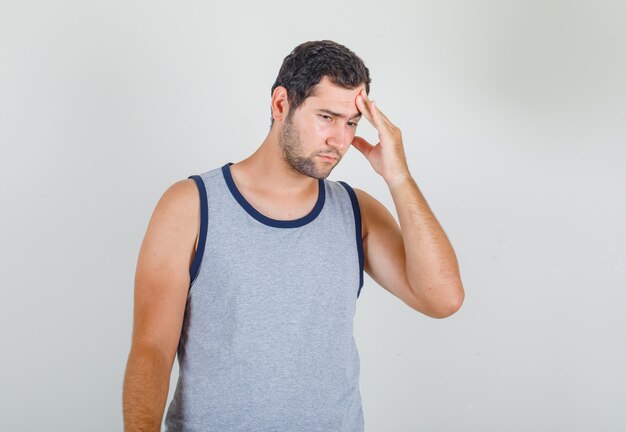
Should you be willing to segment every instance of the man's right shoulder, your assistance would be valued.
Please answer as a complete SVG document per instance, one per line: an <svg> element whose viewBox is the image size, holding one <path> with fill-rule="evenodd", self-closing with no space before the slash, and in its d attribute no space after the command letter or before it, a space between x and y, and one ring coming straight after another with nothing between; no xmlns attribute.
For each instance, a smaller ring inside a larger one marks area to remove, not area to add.
<svg viewBox="0 0 626 432"><path fill-rule="evenodd" d="M187 178L179 180L169 186L163 193L157 205L158 206L174 211L178 214L182 212L193 215L196 222L200 209L200 195L204 192L201 184L197 184L197 179L206 186L208 181L212 178L220 174L221 168L216 168L198 175L190 176L196 178Z"/></svg>
<svg viewBox="0 0 626 432"><path fill-rule="evenodd" d="M186 262L188 256L193 253L197 244L200 219L200 205L199 190L194 179L182 179L172 184L165 190L155 206L146 235L148 245L154 245L158 248L167 250L169 256L179 250Z"/></svg>
<svg viewBox="0 0 626 432"><path fill-rule="evenodd" d="M178 209L182 211L190 209L197 209L199 201L198 188L195 180L190 178L179 180L169 186L163 193L158 203L172 211Z"/></svg>
<svg viewBox="0 0 626 432"><path fill-rule="evenodd" d="M185 231L185 234L192 235L192 232L186 233L187 230L194 231L199 222L200 205L199 190L197 185L194 179L187 178L179 180L170 185L162 194L156 205L152 218L153 222L161 226L166 225L169 230L178 231ZM195 238L195 231L193 234Z"/></svg>

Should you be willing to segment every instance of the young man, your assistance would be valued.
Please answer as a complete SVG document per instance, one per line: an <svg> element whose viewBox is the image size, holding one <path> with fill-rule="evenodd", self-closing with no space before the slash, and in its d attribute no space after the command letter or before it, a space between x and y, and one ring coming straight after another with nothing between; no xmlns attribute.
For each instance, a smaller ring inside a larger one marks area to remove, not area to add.
<svg viewBox="0 0 626 432"><path fill-rule="evenodd" d="M133 337L123 389L125 431L159 431L166 401L171 370L177 352L180 366L179 380L164 422L169 431L363 431L364 423L359 390L359 356L353 337L353 318L363 282L363 271L414 310L435 318L445 318L459 309L465 296L454 251L411 176L405 158L401 133L369 98L369 72L359 57L347 48L330 40L301 43L285 58L271 93L272 124L266 139L254 153L242 161L224 165L173 184L158 201L142 244L136 271ZM386 207L366 192L326 178L352 145L361 152L389 187L400 221L400 228ZM380 142L373 146L354 133L363 116L377 129Z"/></svg>

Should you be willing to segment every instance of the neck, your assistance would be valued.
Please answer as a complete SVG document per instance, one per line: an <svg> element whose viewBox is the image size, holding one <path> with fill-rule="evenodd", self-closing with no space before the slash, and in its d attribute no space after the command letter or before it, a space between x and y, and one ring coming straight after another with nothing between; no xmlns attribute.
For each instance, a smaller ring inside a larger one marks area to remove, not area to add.
<svg viewBox="0 0 626 432"><path fill-rule="evenodd" d="M263 191L270 191L274 194L283 195L305 195L317 190L318 180L304 175L293 168L284 158L279 141L279 131L276 124L270 131L259 148L253 154L231 166L231 170L235 171L240 175L240 179L246 186Z"/></svg>

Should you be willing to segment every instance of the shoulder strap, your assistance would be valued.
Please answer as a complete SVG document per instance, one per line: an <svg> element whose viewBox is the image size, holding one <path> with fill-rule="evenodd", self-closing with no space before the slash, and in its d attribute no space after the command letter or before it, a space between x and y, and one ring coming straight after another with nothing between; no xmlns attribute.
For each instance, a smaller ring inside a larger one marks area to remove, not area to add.
<svg viewBox="0 0 626 432"><path fill-rule="evenodd" d="M194 259L190 268L190 285L193 283L199 272L199 268L203 257L207 233L208 221L208 208L206 186L205 188L204 180L198 175L192 175L187 178L195 181L199 191L200 199L200 229L197 249L195 253Z"/></svg>
<svg viewBox="0 0 626 432"><path fill-rule="evenodd" d="M360 273L360 277L359 288L357 294L357 299L359 296L364 282L363 279L364 257L362 238L362 224L360 208L357 197L352 187L344 181L338 181L347 191L351 200L355 221L355 225L356 241L358 254Z"/></svg>

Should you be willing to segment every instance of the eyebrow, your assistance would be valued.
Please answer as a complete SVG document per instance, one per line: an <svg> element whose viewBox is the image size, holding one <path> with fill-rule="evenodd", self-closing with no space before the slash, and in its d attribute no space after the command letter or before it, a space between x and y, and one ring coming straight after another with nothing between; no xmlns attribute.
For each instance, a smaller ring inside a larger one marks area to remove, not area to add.
<svg viewBox="0 0 626 432"><path fill-rule="evenodd" d="M318 109L319 112L323 112L334 116L340 118L349 118L344 114L335 112L331 110L325 109ZM352 115L349 119L360 118L363 114L359 112L357 113Z"/></svg>

